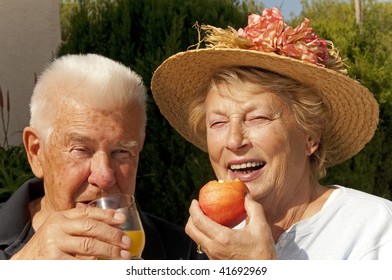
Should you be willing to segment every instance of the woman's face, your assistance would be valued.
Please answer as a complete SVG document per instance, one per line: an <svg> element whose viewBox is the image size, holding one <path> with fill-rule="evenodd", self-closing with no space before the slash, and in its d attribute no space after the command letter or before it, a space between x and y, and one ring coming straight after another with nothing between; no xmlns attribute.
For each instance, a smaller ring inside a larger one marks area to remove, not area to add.
<svg viewBox="0 0 392 280"><path fill-rule="evenodd" d="M219 86L218 88L213 88L208 92L205 104L206 112L207 140L208 152L212 166L218 179L228 180L238 178L246 183L253 198L259 201L270 198L274 201L287 198L298 194L304 184L309 184L310 171L308 157L315 149L310 137L299 127L295 120L293 113L283 99L275 94L266 91L255 94L246 91L243 87L232 88L231 91L238 92L237 97L229 96L226 87Z"/></svg>

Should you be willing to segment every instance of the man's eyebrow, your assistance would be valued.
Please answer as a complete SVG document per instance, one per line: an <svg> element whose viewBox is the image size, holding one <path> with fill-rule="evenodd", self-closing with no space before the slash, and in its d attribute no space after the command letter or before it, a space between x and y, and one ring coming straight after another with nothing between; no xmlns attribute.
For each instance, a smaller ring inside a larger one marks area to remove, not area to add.
<svg viewBox="0 0 392 280"><path fill-rule="evenodd" d="M87 136L76 133L71 133L73 134L70 134L68 138L70 138L68 139L72 141L83 142L88 142L93 140Z"/></svg>
<svg viewBox="0 0 392 280"><path fill-rule="evenodd" d="M135 147L136 147L140 144L135 140L130 140L132 141L122 142L121 142L117 145L121 148L127 149Z"/></svg>
<svg viewBox="0 0 392 280"><path fill-rule="evenodd" d="M90 138L90 137L76 133L71 133L68 138L70 141L81 142L91 142L94 140ZM130 140L132 141L123 141L119 142L117 146L120 148L127 149L135 147L138 147L139 143L135 140Z"/></svg>

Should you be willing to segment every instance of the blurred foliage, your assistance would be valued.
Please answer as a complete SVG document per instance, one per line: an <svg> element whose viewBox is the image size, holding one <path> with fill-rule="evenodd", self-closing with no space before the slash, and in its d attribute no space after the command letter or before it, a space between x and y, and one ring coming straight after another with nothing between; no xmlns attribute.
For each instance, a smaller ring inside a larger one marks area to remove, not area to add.
<svg viewBox="0 0 392 280"><path fill-rule="evenodd" d="M8 199L10 195L28 179L33 177L27 158L23 145L5 148L0 146L0 202Z"/></svg>
<svg viewBox="0 0 392 280"><path fill-rule="evenodd" d="M363 24L357 25L355 17L355 1L321 0L319 1L302 1L303 9L302 14L297 18L292 20L297 23L305 17L311 20L312 26L320 37L333 41L348 67L348 74L370 89L380 104L380 122L374 138L360 153L351 159L337 166L330 168L323 183L336 183L355 188L387 198L391 199L392 195L391 185L392 181L392 147L389 142L392 136L392 56L392 2L363 1Z"/></svg>
<svg viewBox="0 0 392 280"><path fill-rule="evenodd" d="M237 28L246 26L248 13L261 12L264 6L261 1L219 0L83 0L74 1L63 0L61 4L62 35L63 42L58 52L58 56L70 53L99 53L121 62L130 67L142 76L148 89L154 70L170 55L182 51L197 43L197 31L192 27L196 22L209 24L221 27L231 26ZM375 137L358 155L344 163L330 169L324 183L336 183L385 197L391 199L392 161L392 146L388 145L388 141L391 137L392 106L392 35L392 2L363 1L364 19L361 26L356 25L354 1L321 0L315 1L302 0L303 10L299 16L291 19L291 23L295 26L307 16L319 36L333 41L349 68L349 75L358 80L370 89L381 104L380 123ZM186 222L190 202L203 184L214 177L207 155L188 143L169 125L156 106L149 91L147 139L141 156L138 174L136 195L144 210L182 225ZM24 181L25 171L19 171L21 179L18 183ZM2 180L1 186L11 184ZM3 162L3 166L8 168L9 164ZM27 170L25 165L19 170Z"/></svg>

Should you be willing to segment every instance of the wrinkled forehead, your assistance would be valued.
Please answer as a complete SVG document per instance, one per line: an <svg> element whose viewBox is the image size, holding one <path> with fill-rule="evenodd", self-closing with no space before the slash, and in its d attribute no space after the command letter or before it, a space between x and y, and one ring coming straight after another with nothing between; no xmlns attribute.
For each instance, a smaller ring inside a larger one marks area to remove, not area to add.
<svg viewBox="0 0 392 280"><path fill-rule="evenodd" d="M290 111L290 105L287 101L277 94L270 90L265 88L252 88L254 87L246 88L237 85L229 86L223 84L218 85L210 88L207 94L204 105L205 107L205 113L230 111L237 109L246 113L256 111L263 112L269 115L281 115L283 111Z"/></svg>
<svg viewBox="0 0 392 280"><path fill-rule="evenodd" d="M109 108L98 108L85 103L79 102L73 99L65 98L58 104L55 116L53 120L53 125L55 129L60 130L72 125L78 126L82 128L85 127L95 127L97 131L109 127L117 127L126 133L144 135L145 123L144 109L134 104L129 105L125 103L124 104Z"/></svg>
<svg viewBox="0 0 392 280"><path fill-rule="evenodd" d="M144 107L139 104L140 103L134 102L110 103L94 103L89 101L83 100L78 100L74 98L68 97L60 97L57 106L58 106L56 115L60 118L71 114L71 112L78 113L85 112L83 113L88 113L91 115L102 115L114 117L117 116L122 118L131 119L135 118L137 116L144 116ZM80 114L79 114L73 117L80 117Z"/></svg>
<svg viewBox="0 0 392 280"><path fill-rule="evenodd" d="M277 89L273 87L273 84L263 84L252 81L245 80L235 83L224 81L212 82L207 91L205 101L207 102L214 95L220 95L222 98L234 100L239 103L251 103L257 99L264 99L275 100L280 103L282 102L287 103L287 99L283 98Z"/></svg>

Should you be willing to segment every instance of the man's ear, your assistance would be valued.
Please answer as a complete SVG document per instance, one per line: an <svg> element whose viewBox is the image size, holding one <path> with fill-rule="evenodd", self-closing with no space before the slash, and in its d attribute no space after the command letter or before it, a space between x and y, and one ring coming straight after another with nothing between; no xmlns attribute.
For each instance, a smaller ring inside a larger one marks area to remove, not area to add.
<svg viewBox="0 0 392 280"><path fill-rule="evenodd" d="M43 142L38 133L35 129L30 127L26 127L23 132L23 141L24 145L27 155L30 166L35 176L39 178L43 178L43 172L42 163L41 165L43 154L42 156L43 150Z"/></svg>

